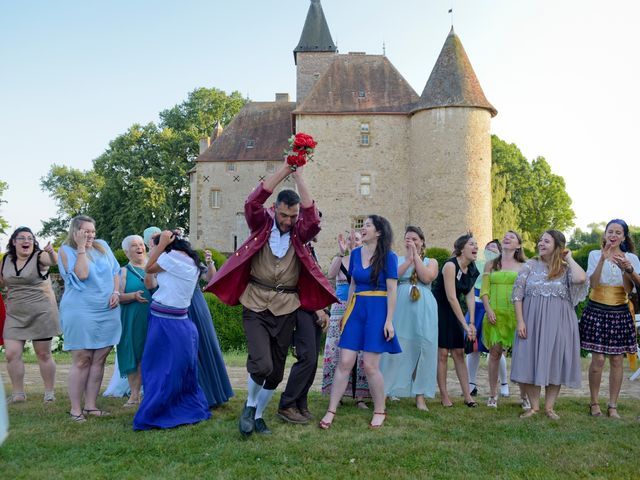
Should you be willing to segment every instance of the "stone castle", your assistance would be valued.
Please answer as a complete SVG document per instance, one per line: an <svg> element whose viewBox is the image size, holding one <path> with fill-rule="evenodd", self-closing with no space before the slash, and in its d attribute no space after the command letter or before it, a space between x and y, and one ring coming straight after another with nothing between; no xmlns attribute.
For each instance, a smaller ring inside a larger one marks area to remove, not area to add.
<svg viewBox="0 0 640 480"><path fill-rule="evenodd" d="M296 102L289 101L289 94L276 93L274 102L248 102L224 130L217 124L210 138L201 140L200 154L190 174L190 239L197 248L212 247L223 252L233 252L250 235L243 215L244 199L260 180L271 174L283 160L283 152L292 133L305 131L318 141L313 161L305 169L305 178L322 215L322 229L316 249L323 267L337 251L336 236L361 226L368 214L380 214L390 221L395 235L394 248L399 255L404 254L403 235L406 224L419 225L425 233L428 245L451 249L455 238L471 229L481 246L492 238L491 167L490 120L498 112L486 99L459 38L451 29L422 94L418 95L384 55L369 55L358 52L338 54L319 0L312 0L298 45L293 51L297 74ZM286 179L280 188L293 188L293 179Z"/></svg>

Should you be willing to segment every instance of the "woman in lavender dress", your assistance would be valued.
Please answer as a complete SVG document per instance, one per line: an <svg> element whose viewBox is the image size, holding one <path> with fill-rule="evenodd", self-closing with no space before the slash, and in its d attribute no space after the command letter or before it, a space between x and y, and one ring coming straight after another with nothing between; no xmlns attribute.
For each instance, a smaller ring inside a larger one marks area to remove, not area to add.
<svg viewBox="0 0 640 480"><path fill-rule="evenodd" d="M532 406L520 418L527 418L537 414L540 406L540 389L545 386L545 414L552 420L560 419L553 408L562 384L572 388L579 388L581 383L580 343L577 318L573 307L587 295L586 273L573 259L569 250L565 250L566 241L564 235L556 230L548 230L542 235L538 245L538 257L528 261L521 269L514 285L512 299L515 305L517 328L513 346L511 380L520 383Z"/></svg>

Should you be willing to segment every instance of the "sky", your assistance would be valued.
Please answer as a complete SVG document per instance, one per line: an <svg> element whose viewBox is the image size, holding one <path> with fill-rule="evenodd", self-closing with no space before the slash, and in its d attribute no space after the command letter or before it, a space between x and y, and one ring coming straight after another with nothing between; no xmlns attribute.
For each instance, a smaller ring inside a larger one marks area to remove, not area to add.
<svg viewBox="0 0 640 480"><path fill-rule="evenodd" d="M299 40L310 0L107 0L34 0L26 1L0 0L0 179L10 184L0 211L12 229L25 224L39 231L42 220L54 215L57 207L39 185L53 163L87 170L113 139L135 123L158 122L158 113L185 100L189 92L201 86L239 92L255 101L273 100L275 92L289 92L295 99L295 70L292 51ZM640 226L638 127L640 70L639 35L640 2L633 0L614 1L574 0L327 0L321 1L333 38L340 52L359 51L386 55L420 95L453 22L487 98L499 110L492 122L492 133L519 147L529 160L543 155L555 173L565 178L579 227L617 217ZM3 248L7 235L0 237Z"/></svg>

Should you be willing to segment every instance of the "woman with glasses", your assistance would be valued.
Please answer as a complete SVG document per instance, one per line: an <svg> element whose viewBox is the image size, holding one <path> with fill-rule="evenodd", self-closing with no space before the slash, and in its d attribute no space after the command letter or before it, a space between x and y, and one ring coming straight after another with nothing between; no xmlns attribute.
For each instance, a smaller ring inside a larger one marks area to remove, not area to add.
<svg viewBox="0 0 640 480"><path fill-rule="evenodd" d="M12 386L12 393L8 402L13 403L27 401L24 389L24 366L22 354L26 340L31 340L38 360L40 371L45 387L44 402L51 402L55 400L54 389L56 366L51 354L51 337L58 335L60 331L56 301L47 270L57 262L57 255L50 243L41 249L31 230L27 227L20 227L13 232L7 246L7 252L2 261L0 272L0 285L7 286L6 311L6 318L3 334L6 352L7 368Z"/></svg>

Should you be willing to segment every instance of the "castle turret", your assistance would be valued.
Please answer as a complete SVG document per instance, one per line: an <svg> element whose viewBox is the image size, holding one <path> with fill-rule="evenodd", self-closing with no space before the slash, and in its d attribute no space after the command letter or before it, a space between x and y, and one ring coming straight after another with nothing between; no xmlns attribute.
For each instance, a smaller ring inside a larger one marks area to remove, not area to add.
<svg viewBox="0 0 640 480"><path fill-rule="evenodd" d="M330 33L320 0L311 0L311 2L301 36L297 46L293 51L294 59L297 69L297 84L296 101L299 106L311 90L315 83L326 70L335 57L337 50Z"/></svg>
<svg viewBox="0 0 640 480"><path fill-rule="evenodd" d="M481 247L492 238L491 167L490 119L498 113L487 100L460 40L452 28L446 40L421 96L412 113L411 130L412 144L409 162L410 177L414 186L410 201L410 222L422 226L428 236L427 244L451 249L455 238L471 229Z"/></svg>

